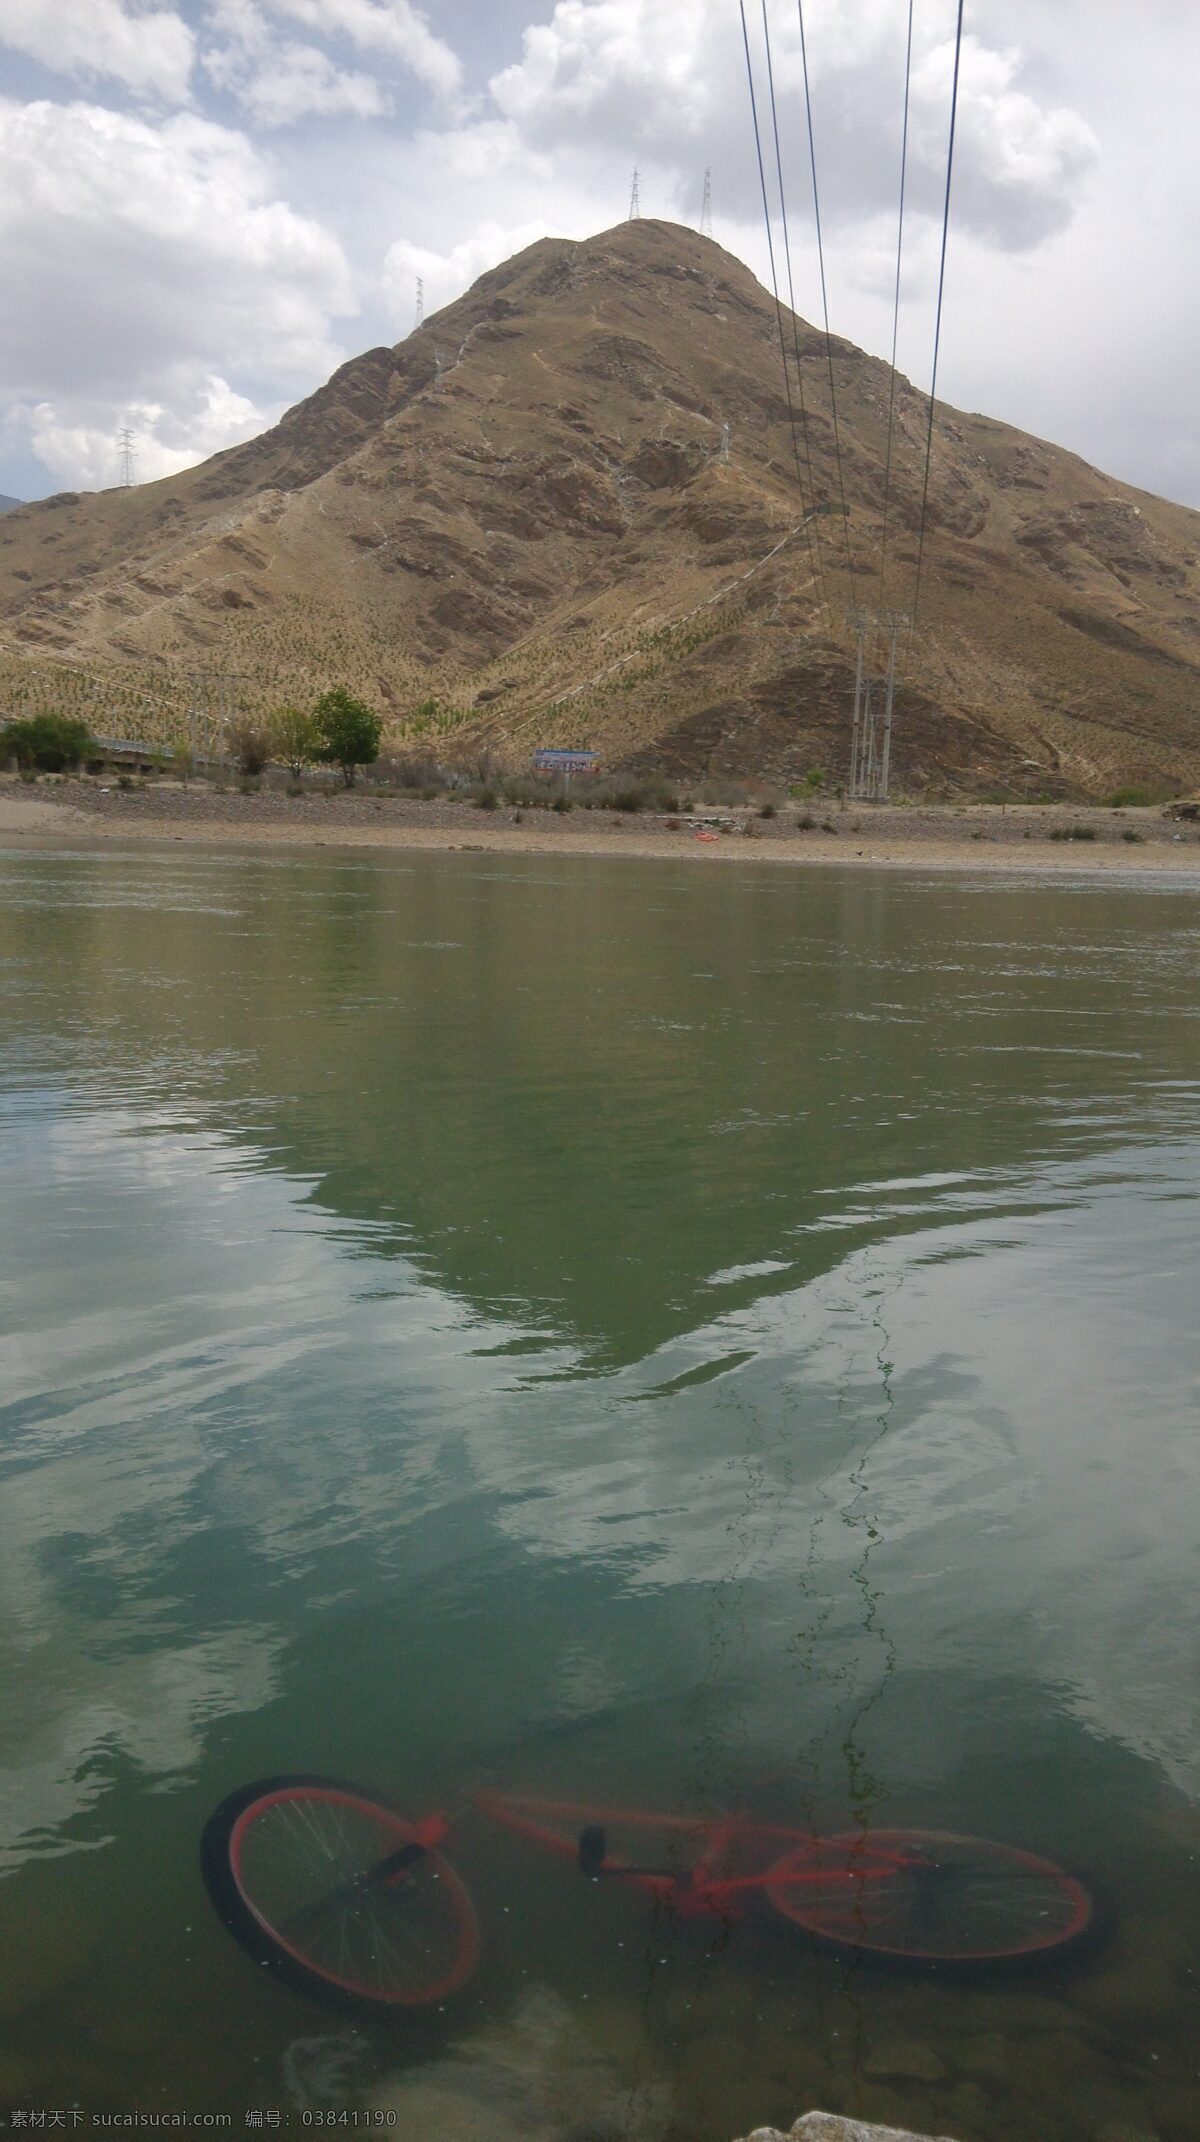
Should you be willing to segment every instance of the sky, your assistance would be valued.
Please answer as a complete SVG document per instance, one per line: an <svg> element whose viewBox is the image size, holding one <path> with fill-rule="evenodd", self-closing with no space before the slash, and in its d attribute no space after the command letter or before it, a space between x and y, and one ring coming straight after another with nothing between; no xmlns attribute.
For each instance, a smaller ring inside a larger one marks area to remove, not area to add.
<svg viewBox="0 0 1200 2142"><path fill-rule="evenodd" d="M412 331L419 275L428 316L489 267L546 233L581 239L624 218L636 164L642 213L697 224L706 167L711 169L714 237L765 277L768 263L738 0L318 0L0 0L0 492L26 498L117 482L119 428L134 431L138 480L166 475L262 429L349 356ZM1193 146L1200 10L1186 0L967 0L938 394L1065 445L1119 478L1200 507L1200 280L1192 263L1200 158ZM830 327L878 355L891 354L907 0L804 0ZM929 384L957 0L916 0L899 363L919 387ZM767 0L798 311L820 323L821 305L796 0ZM763 0L745 0L758 93L764 95Z"/></svg>

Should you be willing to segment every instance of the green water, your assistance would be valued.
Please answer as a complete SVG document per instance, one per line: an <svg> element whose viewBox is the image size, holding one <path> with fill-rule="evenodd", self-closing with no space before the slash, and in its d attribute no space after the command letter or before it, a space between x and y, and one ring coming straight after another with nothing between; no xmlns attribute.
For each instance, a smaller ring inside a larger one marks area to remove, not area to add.
<svg viewBox="0 0 1200 2142"><path fill-rule="evenodd" d="M1195 1540L1199 1486L1200 903L1188 888L558 860L251 857L181 853L0 858L1 1420L0 2105L229 2113L391 2107L412 2142L599 2136L715 2142L818 2103L980 2142L1200 2135L1200 1742ZM1011 1839L1078 1867L1109 1896L1116 1926L1105 1949L1076 1967L993 1988L883 1978L817 1955L758 1908L730 1929L677 1921L466 1815L452 1847L485 1922L481 1970L444 2011L384 2024L330 2015L256 1971L208 1910L196 1850L207 1811L240 1781L284 1770L329 1771L388 1791L413 1812L461 1808L477 1784L671 1810L739 1806L773 1821L948 1828Z"/></svg>

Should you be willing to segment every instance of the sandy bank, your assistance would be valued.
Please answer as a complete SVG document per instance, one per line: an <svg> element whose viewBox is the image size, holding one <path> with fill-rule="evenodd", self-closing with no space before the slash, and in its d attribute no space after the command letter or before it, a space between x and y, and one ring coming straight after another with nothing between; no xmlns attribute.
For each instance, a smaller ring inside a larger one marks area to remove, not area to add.
<svg viewBox="0 0 1200 2142"><path fill-rule="evenodd" d="M1163 819L1159 812L984 806L832 807L803 827L798 808L788 808L771 820L731 812L736 828L703 838L686 822L582 809L562 816L504 809L488 814L466 803L373 797L369 791L314 792L301 798L158 784L126 791L81 781L31 784L0 782L0 841L10 848L100 848L146 842L238 847L278 846L688 858L714 868L730 862L926 870L1017 871L1052 875L1165 873L1200 877L1200 833ZM1091 838L1062 838L1063 830L1087 826Z"/></svg>

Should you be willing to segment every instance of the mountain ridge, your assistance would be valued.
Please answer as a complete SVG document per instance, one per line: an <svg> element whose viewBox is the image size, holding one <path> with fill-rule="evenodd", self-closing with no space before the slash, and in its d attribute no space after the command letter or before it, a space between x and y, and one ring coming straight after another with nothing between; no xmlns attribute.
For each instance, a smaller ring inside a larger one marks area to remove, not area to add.
<svg viewBox="0 0 1200 2142"><path fill-rule="evenodd" d="M853 661L846 610L878 604L890 370L884 362L785 314L791 395L807 420L793 443L774 303L741 262L695 232L646 219L581 242L544 238L492 271L395 347L361 352L263 434L175 477L129 491L62 495L6 514L0 538L0 707L73 693L179 733L193 670L228 669L248 711L344 681L378 705L395 740L520 760L538 743L590 741L611 764L791 778L818 764L834 779L846 771ZM915 793L1101 793L1126 781L1192 786L1200 773L1200 515L1105 476L1051 443L938 403L918 628L904 648L893 755L897 785ZM905 607L914 574L928 401L898 378L884 607Z"/></svg>

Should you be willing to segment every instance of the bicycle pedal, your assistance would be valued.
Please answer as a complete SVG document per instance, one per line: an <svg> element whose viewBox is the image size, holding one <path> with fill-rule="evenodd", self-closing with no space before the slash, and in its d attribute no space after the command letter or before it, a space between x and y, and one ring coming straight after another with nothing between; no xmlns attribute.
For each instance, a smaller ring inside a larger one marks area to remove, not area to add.
<svg viewBox="0 0 1200 2142"><path fill-rule="evenodd" d="M596 1878L603 1872L607 1849L606 1831L601 1824L589 1824L579 1831L577 1844L579 1869L585 1876Z"/></svg>

